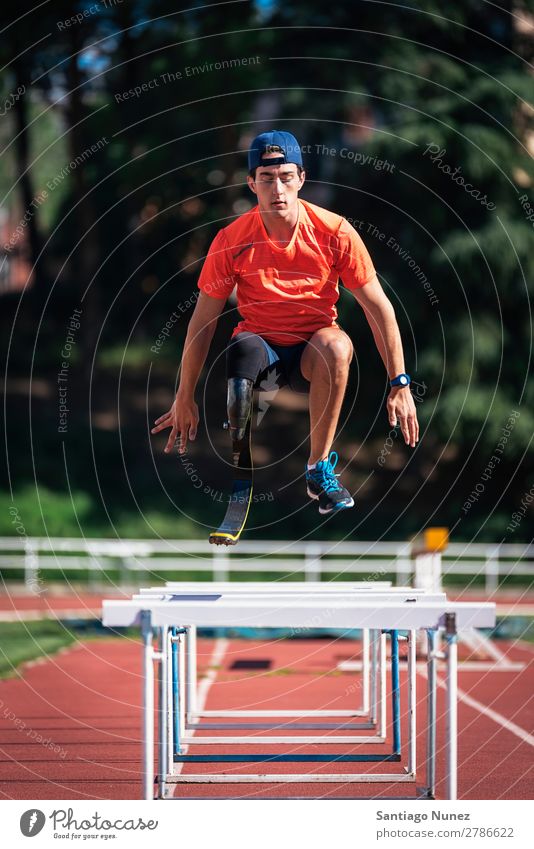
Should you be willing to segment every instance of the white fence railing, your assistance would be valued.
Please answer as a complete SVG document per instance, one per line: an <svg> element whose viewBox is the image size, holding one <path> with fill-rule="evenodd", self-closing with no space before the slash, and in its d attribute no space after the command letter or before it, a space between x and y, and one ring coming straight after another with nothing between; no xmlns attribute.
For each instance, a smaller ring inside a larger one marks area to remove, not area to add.
<svg viewBox="0 0 534 849"><path fill-rule="evenodd" d="M322 575L357 573L361 579L378 579L386 574L395 574L397 586L411 583L414 569L410 542L271 541L241 541L235 550L210 545L205 540L145 540L7 537L0 539L0 571L6 578L16 571L23 572L26 587L35 589L47 570L59 570L67 576L83 570L88 572L93 587L106 572L119 573L119 583L139 583L142 573L153 578L168 572L207 572L216 580L226 580L232 573L282 573L310 580L320 580ZM485 590L493 592L503 577L518 576L530 583L534 574L534 545L511 544L457 543L450 544L442 556L442 575L485 576Z"/></svg>

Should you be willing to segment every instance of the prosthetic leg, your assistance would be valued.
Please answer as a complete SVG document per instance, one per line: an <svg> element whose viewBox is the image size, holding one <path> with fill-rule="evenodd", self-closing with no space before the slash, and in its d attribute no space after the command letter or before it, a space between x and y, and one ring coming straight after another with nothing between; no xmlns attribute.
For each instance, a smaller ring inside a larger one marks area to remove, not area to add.
<svg viewBox="0 0 534 849"><path fill-rule="evenodd" d="M252 497L253 485L253 470L251 452L251 425L254 381L244 378L230 378L228 382L227 407L228 413L228 422L226 426L229 430L232 442L233 482L232 491L224 520L218 529L210 534L209 543L221 545L235 545L238 541L246 521Z"/></svg>

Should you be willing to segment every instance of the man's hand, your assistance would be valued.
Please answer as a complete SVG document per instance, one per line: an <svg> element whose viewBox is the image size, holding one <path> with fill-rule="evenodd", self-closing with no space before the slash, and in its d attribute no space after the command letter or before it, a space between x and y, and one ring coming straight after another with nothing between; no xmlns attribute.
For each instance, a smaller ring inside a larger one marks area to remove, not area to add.
<svg viewBox="0 0 534 849"><path fill-rule="evenodd" d="M199 418L198 408L193 399L183 397L178 393L174 402L169 411L156 420L151 433L156 434L167 428L172 428L164 452L169 453L172 449L178 436L179 444L178 452L181 454L185 453L188 439L194 441L196 435Z"/></svg>
<svg viewBox="0 0 534 849"><path fill-rule="evenodd" d="M419 428L414 400L409 387L393 387L390 392L387 402L387 407L390 426L395 427L398 421L406 444L414 448L419 439Z"/></svg>

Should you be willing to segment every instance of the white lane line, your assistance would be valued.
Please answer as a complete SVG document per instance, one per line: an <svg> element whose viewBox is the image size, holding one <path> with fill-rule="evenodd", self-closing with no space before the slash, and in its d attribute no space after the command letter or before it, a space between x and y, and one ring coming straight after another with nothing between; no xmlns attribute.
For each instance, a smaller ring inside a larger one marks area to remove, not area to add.
<svg viewBox="0 0 534 849"><path fill-rule="evenodd" d="M472 629L467 629L461 633L460 640L470 647L475 657L480 652L491 658L498 663L506 663L507 659L503 653L492 640L474 628Z"/></svg>
<svg viewBox="0 0 534 849"><path fill-rule="evenodd" d="M458 699L500 725L523 741L534 747L534 736L492 709L474 699L462 690L458 688ZM446 689L446 684L442 681L438 679L438 686L442 689Z"/></svg>
<svg viewBox="0 0 534 849"><path fill-rule="evenodd" d="M217 676L218 669L222 662L229 644L229 639L219 637L216 640L206 673L200 681L198 686L197 697L198 701L197 712L201 712L204 710L209 691ZM174 773L179 775L182 771L185 763L174 764ZM194 736L197 728L191 726L188 736ZM186 754L190 745L183 745L183 753Z"/></svg>
<svg viewBox="0 0 534 849"><path fill-rule="evenodd" d="M216 679L218 669L222 664L223 659L229 644L229 639L219 637L216 640L213 652L209 664L209 666L204 676L201 680L198 687L198 713L204 710L209 690Z"/></svg>

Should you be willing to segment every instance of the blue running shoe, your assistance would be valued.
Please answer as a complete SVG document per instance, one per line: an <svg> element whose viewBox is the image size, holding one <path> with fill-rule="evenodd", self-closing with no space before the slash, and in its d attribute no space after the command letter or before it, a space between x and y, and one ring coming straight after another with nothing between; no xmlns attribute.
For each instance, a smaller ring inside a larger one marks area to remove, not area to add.
<svg viewBox="0 0 534 849"><path fill-rule="evenodd" d="M337 452L332 451L328 458L317 463L315 469L310 470L306 469L307 492L309 497L319 501L319 514L326 514L355 506L354 500L348 491L340 484L334 471L338 458Z"/></svg>

